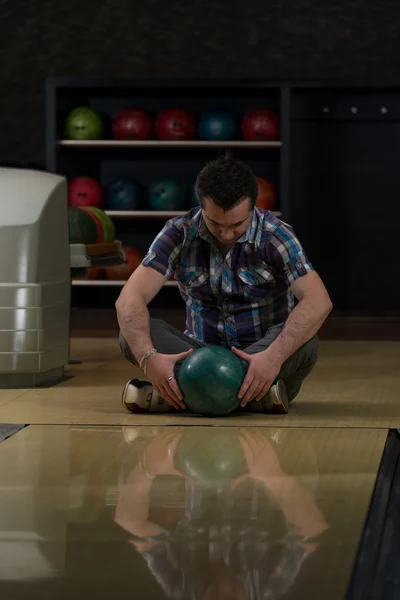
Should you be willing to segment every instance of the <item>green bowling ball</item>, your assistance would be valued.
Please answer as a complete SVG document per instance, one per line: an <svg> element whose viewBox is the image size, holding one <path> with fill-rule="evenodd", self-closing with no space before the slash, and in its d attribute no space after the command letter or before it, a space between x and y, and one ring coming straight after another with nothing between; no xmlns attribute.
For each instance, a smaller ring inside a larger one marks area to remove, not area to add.
<svg viewBox="0 0 400 600"><path fill-rule="evenodd" d="M195 351L185 359L181 367L179 375L179 383L186 405L192 412L207 416L226 416L238 408L240 404L238 394L247 370L245 363L230 350L219 346L206 346Z"/></svg>
<svg viewBox="0 0 400 600"><path fill-rule="evenodd" d="M65 134L68 139L75 140L94 140L101 139L103 132L103 120L99 113L88 106L79 106L70 111L65 121Z"/></svg>

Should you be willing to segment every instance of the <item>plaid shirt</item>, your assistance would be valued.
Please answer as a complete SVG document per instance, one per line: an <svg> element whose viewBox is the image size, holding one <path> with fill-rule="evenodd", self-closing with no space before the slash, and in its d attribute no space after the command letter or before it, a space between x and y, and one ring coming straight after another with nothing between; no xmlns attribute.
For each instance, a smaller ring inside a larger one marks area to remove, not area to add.
<svg viewBox="0 0 400 600"><path fill-rule="evenodd" d="M185 334L205 344L212 344L243 349L263 337L271 326L284 322L294 307L295 299L289 288L298 278L313 270L292 228L268 211L256 208L248 228L225 257L216 246L203 220L200 208L193 208L186 215L169 220L153 242L142 263L145 267L151 267L169 279L173 274L178 283L181 295L186 305L186 329Z"/></svg>

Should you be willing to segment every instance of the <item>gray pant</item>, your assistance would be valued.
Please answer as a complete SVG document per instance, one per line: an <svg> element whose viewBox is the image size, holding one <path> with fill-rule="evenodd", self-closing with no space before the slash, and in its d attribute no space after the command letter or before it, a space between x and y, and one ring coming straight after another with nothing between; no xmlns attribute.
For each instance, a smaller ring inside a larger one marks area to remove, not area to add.
<svg viewBox="0 0 400 600"><path fill-rule="evenodd" d="M285 381L289 401L293 400L297 395L305 378L310 374L318 359L318 337L314 336L294 353L282 366L278 378ZM157 319L151 319L151 337L155 348L160 352L166 354L178 354L192 349L198 349L204 345L188 337L164 321ZM283 324L270 327L265 336L244 350L249 354L255 354L268 348L282 330ZM123 354L126 359L136 365L138 365L121 331L120 334L120 346ZM180 365L178 362L175 366L175 378L179 378Z"/></svg>

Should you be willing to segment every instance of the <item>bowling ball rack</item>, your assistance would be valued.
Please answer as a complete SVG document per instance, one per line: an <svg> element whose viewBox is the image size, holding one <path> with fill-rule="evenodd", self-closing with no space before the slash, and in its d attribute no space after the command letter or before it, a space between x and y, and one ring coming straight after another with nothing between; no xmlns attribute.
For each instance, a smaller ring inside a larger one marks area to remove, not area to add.
<svg viewBox="0 0 400 600"><path fill-rule="evenodd" d="M110 243L94 244L70 244L70 253L71 275L73 279L86 279L89 268L103 268L122 265L125 260L125 256L122 248L122 244L119 240Z"/></svg>

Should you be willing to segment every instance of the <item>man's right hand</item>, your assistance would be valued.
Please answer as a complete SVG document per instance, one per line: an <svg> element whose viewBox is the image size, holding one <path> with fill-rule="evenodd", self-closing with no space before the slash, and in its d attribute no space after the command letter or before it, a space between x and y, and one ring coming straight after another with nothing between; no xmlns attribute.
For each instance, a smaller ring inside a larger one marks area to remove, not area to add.
<svg viewBox="0 0 400 600"><path fill-rule="evenodd" d="M157 353L151 355L148 360L146 376L159 394L167 403L177 409L187 409L182 397L182 393L174 376L174 366L178 361L182 361L193 352L193 348L188 351L183 353L173 355Z"/></svg>

